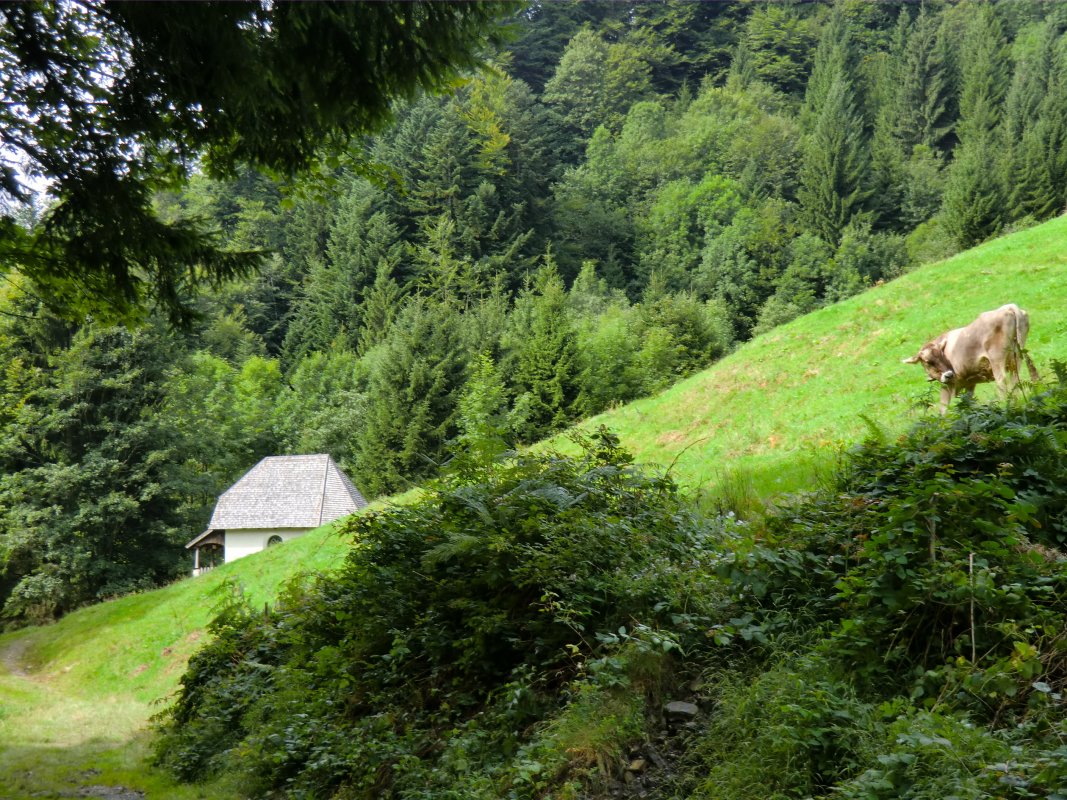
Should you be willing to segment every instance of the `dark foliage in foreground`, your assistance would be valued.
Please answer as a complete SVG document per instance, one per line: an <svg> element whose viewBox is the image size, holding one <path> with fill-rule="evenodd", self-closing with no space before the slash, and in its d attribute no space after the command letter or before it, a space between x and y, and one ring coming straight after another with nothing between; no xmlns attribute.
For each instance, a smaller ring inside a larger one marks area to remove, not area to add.
<svg viewBox="0 0 1067 800"><path fill-rule="evenodd" d="M187 779L235 768L247 776L246 790L256 796L283 789L297 796L327 796L336 789L351 797L415 797L433 782L450 783L448 740L472 723L481 731L483 758L506 759L529 738L529 726L558 709L560 692L589 669L612 672L611 663L598 660L635 636L662 653L674 645L654 633L658 623L696 609L711 539L668 480L635 470L612 436L604 432L583 443L582 456L512 455L490 466L473 466L432 485L419 503L353 519L346 530L356 540L344 569L303 588L296 583L267 617L231 604L214 623L215 642L192 659L158 753L162 762ZM519 779L514 773L500 777L500 791Z"/></svg>
<svg viewBox="0 0 1067 800"><path fill-rule="evenodd" d="M187 779L236 769L255 795L428 798L600 797L622 776L625 752L654 735L660 699L702 672L705 729L689 733L675 771L657 784L662 798L838 797L871 799L967 797L1058 798L1067 782L1067 735L1063 699L1067 683L1067 560L1063 545L1067 388L1060 384L1026 402L1003 407L965 404L947 418L929 418L892 443L876 436L848 455L832 486L752 523L699 521L667 480L636 472L606 432L586 444L583 456L511 456L489 467L469 460L416 505L362 518L349 525L358 542L338 576L297 587L266 617L233 603L215 622L216 641L193 659L177 703L166 717L159 759Z"/></svg>
<svg viewBox="0 0 1067 800"><path fill-rule="evenodd" d="M892 443L875 436L849 455L833 487L769 519L764 539L737 552L720 570L735 594L735 625L718 625L715 634L724 641L741 634L775 654L757 681L741 685L728 679L721 688L722 715L692 754L693 765L716 765L686 785L686 796L718 797L827 796L857 798L998 797L1060 797L1067 782L1067 737L1063 699L1067 684L1067 557L1063 527L1067 457L1067 389L1062 383L1024 403L1005 407L965 404L947 419L929 418ZM776 759L784 766L751 791L751 769Z"/></svg>

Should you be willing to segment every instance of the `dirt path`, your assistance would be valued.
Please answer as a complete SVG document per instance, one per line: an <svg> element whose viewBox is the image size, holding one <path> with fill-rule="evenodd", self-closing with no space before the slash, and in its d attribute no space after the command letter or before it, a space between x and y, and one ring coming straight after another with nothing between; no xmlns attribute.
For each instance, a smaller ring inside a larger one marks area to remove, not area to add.
<svg viewBox="0 0 1067 800"><path fill-rule="evenodd" d="M32 680L31 674L24 668L25 658L30 642L28 638L20 638L0 650L0 662L6 671L15 676Z"/></svg>
<svg viewBox="0 0 1067 800"><path fill-rule="evenodd" d="M122 786L102 785L99 780L100 771L95 768L72 774L67 787L26 793L26 797L46 796L72 798L101 798L105 800L143 800L146 796L144 792ZM38 676L32 673L27 667L27 657L32 637L24 636L0 647L0 668L14 678L32 683L39 688L43 688L51 694L53 689ZM26 778L34 773L28 772L18 777ZM0 796L7 797L2 787L0 785Z"/></svg>

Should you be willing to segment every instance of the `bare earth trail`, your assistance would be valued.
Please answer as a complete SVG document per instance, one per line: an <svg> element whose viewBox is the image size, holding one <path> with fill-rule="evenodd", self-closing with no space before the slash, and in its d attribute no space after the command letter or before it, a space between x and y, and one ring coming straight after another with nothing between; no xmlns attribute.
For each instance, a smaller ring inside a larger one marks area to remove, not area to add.
<svg viewBox="0 0 1067 800"><path fill-rule="evenodd" d="M102 798L106 800L143 800L147 797L144 792L122 786L104 785L96 782L101 771L92 768L72 771L60 769L65 775L44 775L40 764L34 764L34 769L17 770L12 774L0 775L0 798L6 800L24 797L45 798ZM71 701L52 685L47 676L35 675L27 663L27 656L32 640L23 636L0 647L0 670L7 675L0 675L0 724L5 720L10 710L8 706L21 695L33 695L40 699L34 705L40 710L48 709L58 715L71 706ZM34 735L13 737L20 741L11 741L11 732L19 732L20 725L15 724L4 733L0 726L0 753L9 748L13 750L26 747ZM44 778L49 788L31 789L39 778ZM75 740L64 742L65 746L91 745L89 741L79 742ZM53 788L57 780L64 786Z"/></svg>
<svg viewBox="0 0 1067 800"><path fill-rule="evenodd" d="M25 656L30 644L28 639L23 638L16 640L0 650L0 664L11 676L32 680L31 676L24 668Z"/></svg>

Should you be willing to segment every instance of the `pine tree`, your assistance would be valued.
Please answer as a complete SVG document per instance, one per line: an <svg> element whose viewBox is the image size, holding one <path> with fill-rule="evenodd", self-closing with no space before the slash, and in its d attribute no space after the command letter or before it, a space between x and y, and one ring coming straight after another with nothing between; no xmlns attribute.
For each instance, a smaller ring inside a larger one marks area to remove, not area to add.
<svg viewBox="0 0 1067 800"><path fill-rule="evenodd" d="M0 179L5 204L0 210L0 267L33 276L50 303L75 317L141 319L152 300L166 311L172 322L191 323L190 290L245 274L259 263L261 254L228 250L214 233L186 220L165 222L155 212L153 194L182 185L194 170L230 177L247 164L290 177L317 164L325 148L333 154L385 126L398 102L421 92L444 91L482 62L489 43L501 41L493 23L512 11L497 3L202 4L179 7L131 4L104 7L27 2L0 6L0 71L5 89L0 118L5 150ZM30 230L19 225L7 207L32 195L29 176L51 194L47 221Z"/></svg>
<svg viewBox="0 0 1067 800"><path fill-rule="evenodd" d="M366 394L366 408L363 430L356 444L354 478L365 492L376 495L408 487L434 472L446 458L446 444L456 436L456 405L465 380L467 356L462 344L460 315L452 304L414 296L404 305L372 360Z"/></svg>
<svg viewBox="0 0 1067 800"><path fill-rule="evenodd" d="M1003 171L997 168L1001 154L996 142L995 130L1000 120L1007 76L1007 60L1001 27L992 7L983 5L973 17L967 29L961 61L960 119L957 128L960 143L955 152L947 180L943 208L944 225L961 248L970 247L997 233L1004 221L1005 190L1002 184Z"/></svg>
<svg viewBox="0 0 1067 800"><path fill-rule="evenodd" d="M518 435L523 442L532 442L565 425L572 419L573 404L578 392L576 339L567 309L567 296L562 282L549 255L544 266L534 275L516 302L506 342L509 381L515 395L516 418L520 420Z"/></svg>
<svg viewBox="0 0 1067 800"><path fill-rule="evenodd" d="M334 342L340 340L346 343L354 336L353 326L358 324L358 300L345 275L332 265L324 262L313 262L301 287L290 318L282 348L282 358L288 370L309 353L326 350Z"/></svg>

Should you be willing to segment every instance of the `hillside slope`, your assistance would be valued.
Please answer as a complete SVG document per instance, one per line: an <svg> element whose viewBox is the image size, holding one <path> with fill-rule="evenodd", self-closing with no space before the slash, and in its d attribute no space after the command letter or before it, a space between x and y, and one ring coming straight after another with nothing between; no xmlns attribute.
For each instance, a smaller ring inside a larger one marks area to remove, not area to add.
<svg viewBox="0 0 1067 800"><path fill-rule="evenodd" d="M641 400L589 420L584 427L603 424L616 431L639 463L675 464L672 473L683 485L728 491L733 481L751 481L760 496L804 488L814 475L811 467L825 462L828 447L857 440L866 431L863 416L889 431L900 429L937 402L937 390L918 366L901 364L926 341L945 330L968 324L981 312L1012 301L1028 311L1032 324L1027 345L1041 372L1048 374L1050 361L1067 359L1067 315L1063 305L1067 280L1067 216L988 243L798 319L748 343L715 365L654 397ZM979 398L996 396L992 386L981 386Z"/></svg>
<svg viewBox="0 0 1067 800"><path fill-rule="evenodd" d="M861 414L887 430L899 428L924 411L918 401L929 394L921 369L900 364L927 339L945 329L965 324L981 311L1014 301L1031 313L1030 351L1044 372L1052 359L1067 359L1067 317L1060 288L1067 284L1067 219L1063 218L992 242L805 317L750 342L716 365L658 395L587 421L586 426L604 424L615 430L640 462L674 464L673 473L685 485L725 492L737 480L752 481L752 490L764 494L803 488L839 444L855 440L865 429ZM122 785L171 797L229 797L226 789L197 790L175 787L164 777L145 768L144 727L158 700L172 693L221 593L238 581L257 604L271 600L280 582L295 572L325 568L339 559L345 545L326 528L297 541L227 565L202 578L83 609L54 625L0 636L0 775L8 776L7 796L67 796L90 785Z"/></svg>
<svg viewBox="0 0 1067 800"><path fill-rule="evenodd" d="M124 597L82 609L49 626L26 629L0 638L0 797L66 797L91 786L124 786L170 798L233 797L221 788L217 794L176 786L165 775L146 768L147 747L142 734L149 716L160 710L159 702L175 690L189 658L202 639L213 609L237 586L256 605L273 600L281 583L301 571L321 570L339 562L346 546L329 524L297 540L220 567L199 578L181 581L158 590Z"/></svg>

